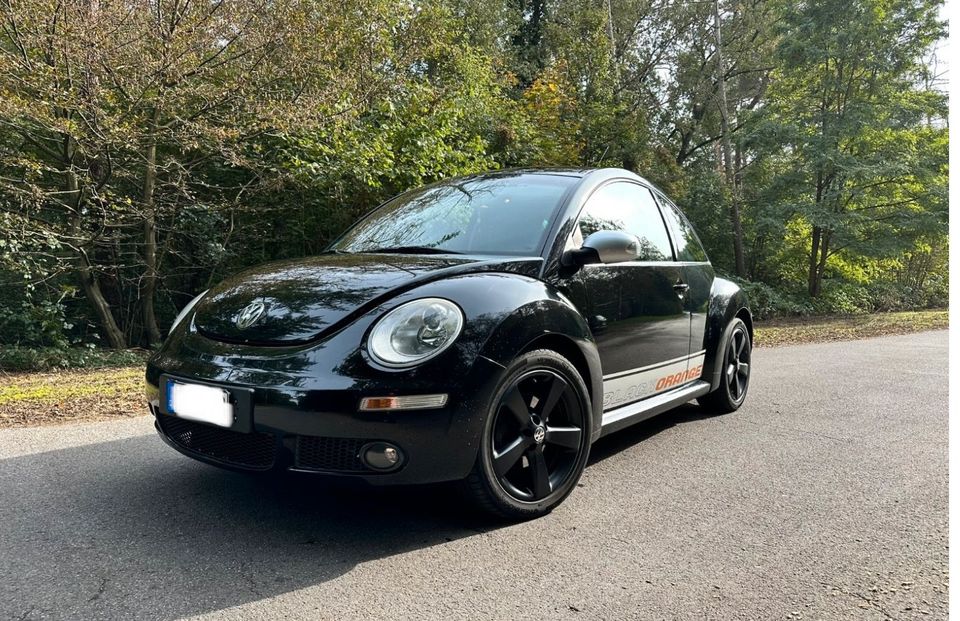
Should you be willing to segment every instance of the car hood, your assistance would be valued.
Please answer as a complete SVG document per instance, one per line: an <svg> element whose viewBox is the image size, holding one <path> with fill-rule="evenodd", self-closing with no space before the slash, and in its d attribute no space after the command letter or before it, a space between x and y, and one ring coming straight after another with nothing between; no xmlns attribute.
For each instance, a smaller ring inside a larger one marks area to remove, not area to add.
<svg viewBox="0 0 960 621"><path fill-rule="evenodd" d="M193 324L204 336L223 341L267 345L289 345L309 342L337 330L361 314L399 292L431 280L472 272L506 271L536 276L542 263L540 258L487 257L378 254L329 254L309 258L271 263L247 270L211 288L196 306Z"/></svg>

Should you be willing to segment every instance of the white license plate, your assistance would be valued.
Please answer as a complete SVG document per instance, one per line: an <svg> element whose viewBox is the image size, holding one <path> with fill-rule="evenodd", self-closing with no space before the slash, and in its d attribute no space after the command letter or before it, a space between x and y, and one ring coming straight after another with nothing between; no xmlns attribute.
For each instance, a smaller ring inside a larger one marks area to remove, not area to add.
<svg viewBox="0 0 960 621"><path fill-rule="evenodd" d="M223 427L229 427L233 424L234 416L234 408L230 401L230 393L226 390L214 387L168 380L167 387L167 409L169 413L181 418L208 423Z"/></svg>

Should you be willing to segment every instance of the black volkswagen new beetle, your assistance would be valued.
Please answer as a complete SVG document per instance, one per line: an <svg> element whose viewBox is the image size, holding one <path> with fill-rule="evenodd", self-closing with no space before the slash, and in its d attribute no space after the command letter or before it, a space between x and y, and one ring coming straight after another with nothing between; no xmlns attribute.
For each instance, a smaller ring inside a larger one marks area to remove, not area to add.
<svg viewBox="0 0 960 621"><path fill-rule="evenodd" d="M624 169L593 170L513 170L452 179L401 194L365 216L320 256L269 264L245 271L197 296L179 315L166 341L146 366L148 397L160 436L178 452L211 464L246 471L297 471L357 478L375 485L458 481L480 507L517 520L547 513L566 498L583 472L592 441L693 399L715 412L731 412L743 404L750 378L752 322L745 294L731 281L716 277L695 232L676 206L651 184Z"/></svg>

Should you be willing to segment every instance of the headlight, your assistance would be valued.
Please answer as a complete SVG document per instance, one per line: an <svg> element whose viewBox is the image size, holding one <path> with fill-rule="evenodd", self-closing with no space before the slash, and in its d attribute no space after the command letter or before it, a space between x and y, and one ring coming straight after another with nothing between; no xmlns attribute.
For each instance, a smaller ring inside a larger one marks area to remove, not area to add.
<svg viewBox="0 0 960 621"><path fill-rule="evenodd" d="M372 358L382 365L390 367L406 367L418 364L436 356L452 344L459 334L463 325L463 313L455 303L440 298L423 298L402 305L390 311L378 321L371 332L368 342L368 351Z"/></svg>
<svg viewBox="0 0 960 621"><path fill-rule="evenodd" d="M172 332L202 297L206 294L208 290L205 290L190 301L179 313L174 320L168 332L168 336Z"/></svg>

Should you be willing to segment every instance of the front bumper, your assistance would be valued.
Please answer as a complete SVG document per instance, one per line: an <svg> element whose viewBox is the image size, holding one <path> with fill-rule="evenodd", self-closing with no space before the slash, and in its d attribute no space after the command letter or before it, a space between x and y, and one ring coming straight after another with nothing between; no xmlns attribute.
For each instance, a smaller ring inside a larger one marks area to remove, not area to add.
<svg viewBox="0 0 960 621"><path fill-rule="evenodd" d="M362 390L300 390L210 380L202 374L177 373L170 376L186 381L199 381L251 393L250 419L236 429L226 429L178 418L164 413L158 385L163 368L148 368L147 377L151 412L155 415L157 431L168 444L185 455L204 462L235 470L261 472L292 471L360 479L375 485L429 483L462 479L468 475L475 462L489 397L503 369L492 361L479 356L468 374L453 386L436 387L434 391L449 393L448 405L440 409L385 412L359 412L358 407L360 397L379 395L382 387L369 386ZM395 470L384 472L367 467L359 457L360 449L371 442L387 442L400 448L404 458Z"/></svg>

